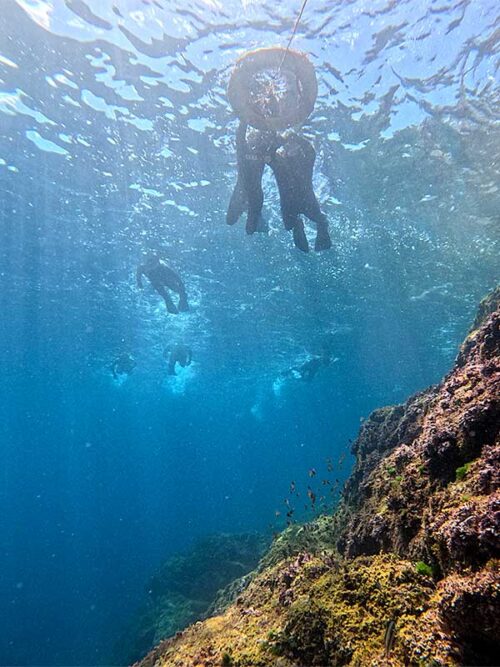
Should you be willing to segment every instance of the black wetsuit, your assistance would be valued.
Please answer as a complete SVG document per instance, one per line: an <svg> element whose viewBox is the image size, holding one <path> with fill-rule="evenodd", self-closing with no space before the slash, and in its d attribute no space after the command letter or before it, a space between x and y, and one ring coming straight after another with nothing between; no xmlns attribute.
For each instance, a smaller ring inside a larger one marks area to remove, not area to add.
<svg viewBox="0 0 500 667"><path fill-rule="evenodd" d="M316 153L313 147L305 138L294 133L284 139L282 147L275 151L269 163L276 178L280 195L280 202L283 221L286 229L294 231L294 239L301 249L307 251L308 247L303 246L304 240L307 245L300 215L304 215L315 223L317 227L317 235L315 245L315 250L323 250L331 247L331 242L328 231L327 218L321 210L313 189L312 179Z"/></svg>
<svg viewBox="0 0 500 667"><path fill-rule="evenodd" d="M290 376L299 378L305 381L311 381L316 375L322 367L330 366L331 358L329 355L323 355L321 356L315 356L305 362L299 366L291 369L285 374L285 377Z"/></svg>
<svg viewBox="0 0 500 667"><path fill-rule="evenodd" d="M277 147L274 143L276 134L253 131L247 140L247 124L241 121L237 131L236 140L238 175L236 184L231 197L226 217L227 224L231 225L235 224L243 213L247 210L246 233L251 234L257 231L260 223L263 204L262 175L266 164Z"/></svg>
<svg viewBox="0 0 500 667"><path fill-rule="evenodd" d="M168 371L169 375L176 375L175 368L177 362L183 368L190 365L192 360L192 353L190 348L183 344L179 344L174 346L169 355L168 367Z"/></svg>
<svg viewBox="0 0 500 667"><path fill-rule="evenodd" d="M143 288L142 279L142 275L146 276L153 287L164 300L169 313L175 314L181 311L187 311L189 309L185 287L180 277L171 269L164 264L159 260L144 264L138 267L137 272L137 283L140 288ZM179 295L179 302L178 307L175 306L168 290L171 290Z"/></svg>

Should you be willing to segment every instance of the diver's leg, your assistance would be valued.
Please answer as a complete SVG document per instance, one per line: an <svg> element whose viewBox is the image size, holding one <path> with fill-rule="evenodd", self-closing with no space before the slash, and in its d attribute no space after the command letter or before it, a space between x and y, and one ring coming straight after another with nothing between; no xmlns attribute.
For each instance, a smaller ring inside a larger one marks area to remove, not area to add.
<svg viewBox="0 0 500 667"><path fill-rule="evenodd" d="M229 225L234 225L248 206L248 201L242 180L238 177L237 181L232 193L226 216L226 223Z"/></svg>
<svg viewBox="0 0 500 667"><path fill-rule="evenodd" d="M290 207L281 205L281 210L282 218L284 226L287 231L294 229L297 223L300 219L298 212Z"/></svg>
<svg viewBox="0 0 500 667"><path fill-rule="evenodd" d="M332 246L331 238L330 238L327 221L325 216L325 219L316 223L317 231L315 242L315 251L329 250Z"/></svg>
<svg viewBox="0 0 500 667"><path fill-rule="evenodd" d="M156 290L160 296L164 299L166 307L168 312L172 314L177 314L178 310L173 302L171 297L167 289L163 286L160 285L155 287Z"/></svg>
<svg viewBox="0 0 500 667"><path fill-rule="evenodd" d="M263 165L258 165L248 170L246 177L246 181L245 186L248 199L248 212L246 226L246 230L247 234L253 234L258 228L264 200L262 185Z"/></svg>
<svg viewBox="0 0 500 667"><path fill-rule="evenodd" d="M293 228L293 238L295 246L299 249L304 252L309 252L309 246L307 238L305 234L303 220L298 216L295 226Z"/></svg>
<svg viewBox="0 0 500 667"><path fill-rule="evenodd" d="M249 197L249 203L246 226L246 234L254 234L258 229L261 219L261 214L263 202L263 195L261 187L260 192L254 193Z"/></svg>
<svg viewBox="0 0 500 667"><path fill-rule="evenodd" d="M316 223L317 233L315 243L315 251L327 250L331 248L332 244L329 233L328 226L327 217L321 210L319 204L313 191L311 191L306 197L302 209L302 213L308 217L312 221Z"/></svg>

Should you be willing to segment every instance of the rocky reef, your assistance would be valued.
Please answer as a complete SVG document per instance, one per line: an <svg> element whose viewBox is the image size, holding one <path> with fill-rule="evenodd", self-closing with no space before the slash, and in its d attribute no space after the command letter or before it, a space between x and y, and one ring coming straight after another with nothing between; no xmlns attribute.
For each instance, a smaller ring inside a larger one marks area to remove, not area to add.
<svg viewBox="0 0 500 667"><path fill-rule="evenodd" d="M364 424L352 449L357 459L336 514L301 526L292 526L278 536L254 573L219 595L212 617L197 623L160 644L139 663L143 667L288 667L330 665L408 666L500 665L500 288L481 303L476 320L459 353L454 367L440 384L410 398L406 404L376 410Z"/></svg>

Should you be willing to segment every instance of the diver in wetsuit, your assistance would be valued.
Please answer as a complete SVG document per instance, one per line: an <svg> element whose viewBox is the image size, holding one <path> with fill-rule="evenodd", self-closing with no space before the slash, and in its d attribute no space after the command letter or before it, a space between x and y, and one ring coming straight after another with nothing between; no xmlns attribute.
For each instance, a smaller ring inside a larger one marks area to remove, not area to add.
<svg viewBox="0 0 500 667"><path fill-rule="evenodd" d="M118 375L130 375L137 364L133 358L129 354L125 353L117 357L113 362L110 367L114 379L118 379Z"/></svg>
<svg viewBox="0 0 500 667"><path fill-rule="evenodd" d="M321 210L313 189L312 180L316 153L312 145L303 137L292 131L282 135L282 145L274 153L269 163L275 176L280 194L280 203L283 221L286 229L293 230L294 242L297 247L306 252L309 248L300 214L302 214L317 224L317 233L315 244L315 251L325 250L331 248L331 240L329 235L326 215Z"/></svg>
<svg viewBox="0 0 500 667"><path fill-rule="evenodd" d="M339 360L337 357L333 357L333 340L331 336L329 336L323 340L320 354L313 356L300 365L291 368L280 376L283 378L292 378L307 381L313 380L321 368L329 366Z"/></svg>
<svg viewBox="0 0 500 667"><path fill-rule="evenodd" d="M331 361L331 357L324 355L320 356L315 356L309 359L297 367L293 367L283 374L282 377L299 379L305 381L312 381L322 367L330 366Z"/></svg>
<svg viewBox="0 0 500 667"><path fill-rule="evenodd" d="M322 213L313 189L312 179L316 153L312 145L304 138L291 131L281 136L273 131L265 132L253 129L247 141L247 124L242 121L239 126L236 139L237 153L238 179L232 194L225 221L231 225L235 224L243 212L247 210L246 232L252 235L262 223L261 215L263 203L262 176L266 163L272 168L279 189L282 217L286 230L292 230L295 246L308 253L309 247L301 217L301 213L317 224L315 251L329 249L331 245L326 216Z"/></svg>
<svg viewBox="0 0 500 667"><path fill-rule="evenodd" d="M177 314L178 312L190 310L189 309L185 287L180 277L170 268L156 255L149 255L144 264L137 267L137 284L139 288L143 288L142 275L146 276L155 290L164 299L168 313ZM168 290L175 292L179 295L179 302L177 307L175 305L170 295Z"/></svg>
<svg viewBox="0 0 500 667"><path fill-rule="evenodd" d="M240 121L236 136L237 164L238 172L237 181L231 197L226 217L227 224L234 225L246 209L247 213L246 231L249 235L259 230L263 225L261 215L263 204L262 176L266 163L277 148L276 133L251 130L247 139L247 123Z"/></svg>
<svg viewBox="0 0 500 667"><path fill-rule="evenodd" d="M164 357L168 359L168 375L176 375L175 367L177 362L183 368L190 365L192 361L192 353L190 348L183 344L177 344L170 348L166 348L164 351Z"/></svg>

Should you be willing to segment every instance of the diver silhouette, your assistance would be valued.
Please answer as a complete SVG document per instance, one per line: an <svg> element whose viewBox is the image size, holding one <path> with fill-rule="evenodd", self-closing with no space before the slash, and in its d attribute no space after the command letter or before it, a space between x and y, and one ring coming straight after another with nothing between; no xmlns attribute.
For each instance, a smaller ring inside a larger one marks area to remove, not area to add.
<svg viewBox="0 0 500 667"><path fill-rule="evenodd" d="M338 357L333 356L334 341L332 335L325 337L321 345L321 349L320 353L309 357L308 359L298 366L294 366L281 374L282 379L290 378L299 379L307 382L312 380L322 368L328 367L338 361Z"/></svg>
<svg viewBox="0 0 500 667"><path fill-rule="evenodd" d="M331 357L324 355L319 356L314 356L298 366L290 368L289 370L282 374L282 377L299 379L307 382L313 380L321 368L329 366L331 362Z"/></svg>
<svg viewBox="0 0 500 667"><path fill-rule="evenodd" d="M283 222L286 229L293 231L295 245L300 249L307 252L309 248L300 216L304 215L316 224L317 232L315 243L315 250L319 251L331 248L331 243L326 216L321 210L313 188L312 179L316 153L314 148L308 140L294 132L290 131L281 135L281 146L275 151L269 163L276 179L280 196L280 203Z"/></svg>
<svg viewBox="0 0 500 667"><path fill-rule="evenodd" d="M243 213L247 211L246 231L249 235L261 230L263 224L261 216L264 198L262 187L262 178L266 162L277 147L275 146L276 136L275 132L263 132L252 129L247 135L248 124L242 121L239 125L236 136L237 167L238 171L236 184L231 197L226 217L227 224L234 225Z"/></svg>
<svg viewBox="0 0 500 667"><path fill-rule="evenodd" d="M176 371L175 368L177 363L184 368L192 363L192 353L190 348L183 344L177 344L172 347L167 347L164 351L164 357L168 359L168 375L176 375Z"/></svg>
<svg viewBox="0 0 500 667"><path fill-rule="evenodd" d="M139 288L143 288L142 275L146 276L157 293L164 299L166 307L169 313L176 314L181 311L187 311L189 309L185 287L179 275L165 264L155 253L147 256L146 261L137 267L137 284ZM179 302L177 307L175 305L170 295L168 289L179 295Z"/></svg>
<svg viewBox="0 0 500 667"><path fill-rule="evenodd" d="M263 202L262 177L266 164L270 166L277 182L280 198L280 206L285 229L292 230L295 246L304 252L308 252L309 246L304 229L302 214L317 224L317 234L315 244L315 251L329 249L331 245L326 216L322 212L313 189L312 179L316 153L312 145L303 137L293 132L288 132L281 135L275 132L252 130L247 140L247 123L240 122L236 139L238 172L237 181L230 200L226 218L226 222L231 225L235 224L244 211L247 210L246 232L252 235L262 224L262 212Z"/></svg>
<svg viewBox="0 0 500 667"><path fill-rule="evenodd" d="M133 358L128 353L124 353L115 358L115 359L111 365L110 369L114 378L117 379L119 375L130 375L137 364Z"/></svg>

